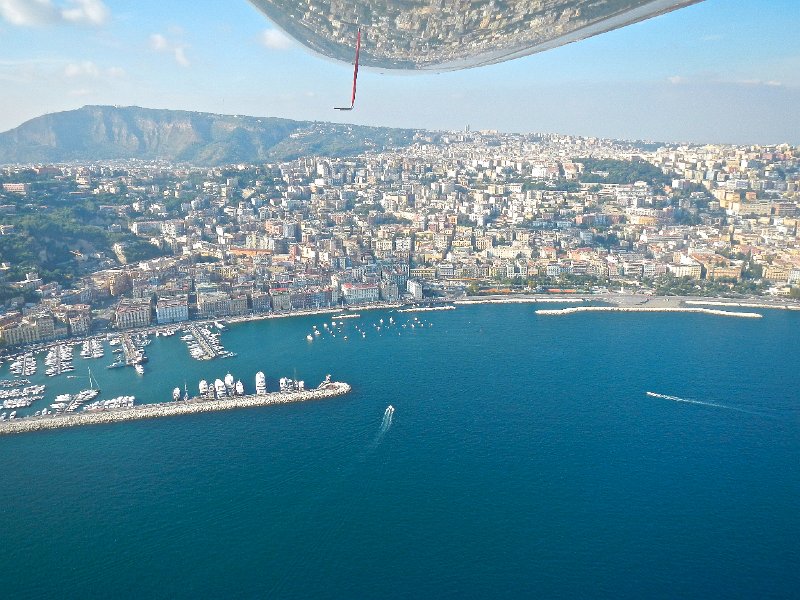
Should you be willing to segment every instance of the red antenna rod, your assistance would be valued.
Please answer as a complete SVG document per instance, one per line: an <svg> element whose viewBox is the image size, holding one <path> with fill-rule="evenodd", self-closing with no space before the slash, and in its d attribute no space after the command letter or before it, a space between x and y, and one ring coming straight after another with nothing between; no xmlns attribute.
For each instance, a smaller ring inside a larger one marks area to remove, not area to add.
<svg viewBox="0 0 800 600"><path fill-rule="evenodd" d="M348 107L334 107L335 110L348 111L353 110L356 96L357 81L359 64L359 59L361 39L361 30L359 26L357 33L357 37L355 54L354 67L353 81L351 97L351 105Z"/></svg>

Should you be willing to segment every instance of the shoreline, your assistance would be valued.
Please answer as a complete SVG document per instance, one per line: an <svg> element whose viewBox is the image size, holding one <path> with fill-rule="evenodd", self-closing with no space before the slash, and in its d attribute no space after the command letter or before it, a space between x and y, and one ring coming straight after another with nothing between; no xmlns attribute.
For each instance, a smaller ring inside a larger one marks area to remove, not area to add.
<svg viewBox="0 0 800 600"><path fill-rule="evenodd" d="M10 435L88 425L103 424L190 414L300 402L338 397L349 393L352 389L349 384L342 382L328 382L312 390L289 392L274 392L262 395L249 395L213 400L194 398L184 401L138 405L128 408L87 413L83 412L40 417L29 417L0 422L0 435Z"/></svg>
<svg viewBox="0 0 800 600"><path fill-rule="evenodd" d="M549 316L557 316L573 314L581 312L625 312L648 313L663 313L667 312L704 314L718 316L745 318L761 318L764 316L759 313L727 311L716 309L682 307L678 306L672 307L650 307L630 306L626 307L618 306L582 306L580 307L572 307L561 309L541 309L534 312L538 315Z"/></svg>
<svg viewBox="0 0 800 600"><path fill-rule="evenodd" d="M568 297L531 293L508 296L471 296L459 298L428 299L422 303L426 308L433 304L439 306L463 306L485 304L518 304L604 302L620 305L656 303L679 307L685 304L691 305L800 311L800 302L794 303L785 301L775 302L758 301L754 298L737 299L725 299L717 297L657 296L638 294L580 294ZM150 325L140 328L99 332L83 337L70 337L39 344L15 347L14 352L2 356L3 360L16 357L28 352L40 352L61 344L77 345L91 339L106 340L109 334L114 335L144 333L150 335L175 327L182 329L191 324L197 325L212 324L216 321L223 321L228 325L233 325L264 320L332 314L350 310L355 311L401 309L407 312L421 309L411 302L370 304L342 307L332 307L275 313L252 314L229 317L219 317L196 320L190 320L166 324Z"/></svg>

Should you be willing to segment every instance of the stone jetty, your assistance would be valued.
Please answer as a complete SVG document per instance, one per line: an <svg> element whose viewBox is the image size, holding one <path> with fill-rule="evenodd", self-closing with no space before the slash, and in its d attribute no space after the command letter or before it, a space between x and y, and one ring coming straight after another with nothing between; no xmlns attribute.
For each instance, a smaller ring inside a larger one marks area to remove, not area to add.
<svg viewBox="0 0 800 600"><path fill-rule="evenodd" d="M582 306L559 309L542 309L535 311L537 315L566 315L581 312L649 312L647 313L658 312L662 313L669 312L695 313L719 316L746 318L762 318L762 314L750 312L718 310L719 309L676 307L646 307L624 306Z"/></svg>
<svg viewBox="0 0 800 600"><path fill-rule="evenodd" d="M86 412L37 417L26 417L0 423L0 435L23 433L84 425L113 423L123 421L155 418L227 410L325 399L345 395L351 391L351 386L343 382L327 382L312 390L280 392L257 395L235 396L227 398L211 399L193 398L189 400L155 404L144 404L126 408L87 413Z"/></svg>

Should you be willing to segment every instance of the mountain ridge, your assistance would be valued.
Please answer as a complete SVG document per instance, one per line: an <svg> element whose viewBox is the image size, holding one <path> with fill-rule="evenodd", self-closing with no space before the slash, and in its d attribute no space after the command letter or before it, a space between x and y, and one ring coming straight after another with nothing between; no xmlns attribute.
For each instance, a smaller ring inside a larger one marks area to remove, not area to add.
<svg viewBox="0 0 800 600"><path fill-rule="evenodd" d="M244 162L263 162L287 160L310 154L338 157L357 154L365 151L407 146L412 142L418 130L293 120L274 117L258 117L130 106L87 105L77 109L45 114L0 134L0 164L124 159L163 160L207 166Z"/></svg>

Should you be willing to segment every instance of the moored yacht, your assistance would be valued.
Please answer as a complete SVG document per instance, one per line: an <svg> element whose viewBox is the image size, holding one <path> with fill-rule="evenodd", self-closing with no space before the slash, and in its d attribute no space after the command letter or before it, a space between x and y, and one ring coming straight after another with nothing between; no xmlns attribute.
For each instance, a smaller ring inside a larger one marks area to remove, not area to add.
<svg viewBox="0 0 800 600"><path fill-rule="evenodd" d="M255 381L256 383L256 393L259 395L263 395L267 393L266 383L265 376L263 372L259 371L256 375Z"/></svg>

